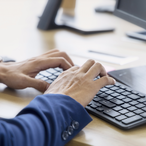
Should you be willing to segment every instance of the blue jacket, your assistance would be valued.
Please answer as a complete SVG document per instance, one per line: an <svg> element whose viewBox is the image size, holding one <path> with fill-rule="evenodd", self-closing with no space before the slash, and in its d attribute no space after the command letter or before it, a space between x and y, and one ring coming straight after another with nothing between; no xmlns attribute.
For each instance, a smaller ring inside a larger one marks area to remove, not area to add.
<svg viewBox="0 0 146 146"><path fill-rule="evenodd" d="M82 105L81 105L69 96L58 94L45 94L47 95L42 95L38 96L33 100L31 101L29 105L24 108L15 118L11 119L0 119L0 146L63 146L69 141L77 134L92 120L91 118Z"/></svg>

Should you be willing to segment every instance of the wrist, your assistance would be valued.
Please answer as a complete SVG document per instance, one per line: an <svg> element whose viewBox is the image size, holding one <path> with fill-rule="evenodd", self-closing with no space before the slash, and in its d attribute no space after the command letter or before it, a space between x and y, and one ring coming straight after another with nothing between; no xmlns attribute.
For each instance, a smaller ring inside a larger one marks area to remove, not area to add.
<svg viewBox="0 0 146 146"><path fill-rule="evenodd" d="M0 83L3 83L3 80L5 73L4 69L5 70L4 68L4 64L2 63L0 63Z"/></svg>

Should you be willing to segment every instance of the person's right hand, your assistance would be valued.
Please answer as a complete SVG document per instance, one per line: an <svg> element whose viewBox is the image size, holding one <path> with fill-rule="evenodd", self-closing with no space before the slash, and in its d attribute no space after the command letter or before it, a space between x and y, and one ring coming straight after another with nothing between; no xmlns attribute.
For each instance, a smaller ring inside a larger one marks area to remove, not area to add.
<svg viewBox="0 0 146 146"><path fill-rule="evenodd" d="M95 61L93 60L88 60L83 66L79 68L80 67L75 66L63 72L50 86L44 94L52 93L55 94L62 94L67 95L71 97L81 104L81 105L85 107L92 100L95 95L100 89L106 85L111 85L115 84L115 80L112 78L107 76L107 74L103 66L99 63L95 63ZM99 74L101 78L95 81L94 80L95 77L98 76Z"/></svg>

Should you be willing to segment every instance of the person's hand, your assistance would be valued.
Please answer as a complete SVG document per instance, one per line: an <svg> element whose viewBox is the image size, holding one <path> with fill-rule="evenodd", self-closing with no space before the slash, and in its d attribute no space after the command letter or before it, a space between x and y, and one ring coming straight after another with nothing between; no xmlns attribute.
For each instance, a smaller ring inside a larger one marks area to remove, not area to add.
<svg viewBox="0 0 146 146"><path fill-rule="evenodd" d="M96 62L92 60L88 60L83 66L79 68L80 67L75 66L66 71L65 71L52 83L48 89L44 94L52 93L55 94L62 94L67 95L71 97L81 104L81 105L85 107L93 98L98 91L103 87L106 85L115 84L115 80L112 78L107 76L107 74L104 68L101 64L97 63L94 63ZM98 76L99 74L101 78L94 81L94 78Z"/></svg>
<svg viewBox="0 0 146 146"><path fill-rule="evenodd" d="M32 87L40 91L44 92L48 88L50 84L44 81L37 79L35 79L35 76L41 71L49 68L60 67L66 70L75 65L73 63L72 61L67 54L58 50L54 49L54 50L49 51L46 53L37 57L21 62L2 63L0 63L0 82L6 84L8 87L16 89L23 89L27 87Z"/></svg>

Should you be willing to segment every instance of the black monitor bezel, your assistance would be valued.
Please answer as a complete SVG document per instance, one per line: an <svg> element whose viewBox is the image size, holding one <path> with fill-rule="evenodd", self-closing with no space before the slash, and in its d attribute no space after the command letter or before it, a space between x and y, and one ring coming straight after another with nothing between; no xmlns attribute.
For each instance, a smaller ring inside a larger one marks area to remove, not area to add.
<svg viewBox="0 0 146 146"><path fill-rule="evenodd" d="M146 21L132 15L118 9L119 4L120 0L117 0L116 2L114 14L115 15L130 22L139 26L145 29L146 29Z"/></svg>

